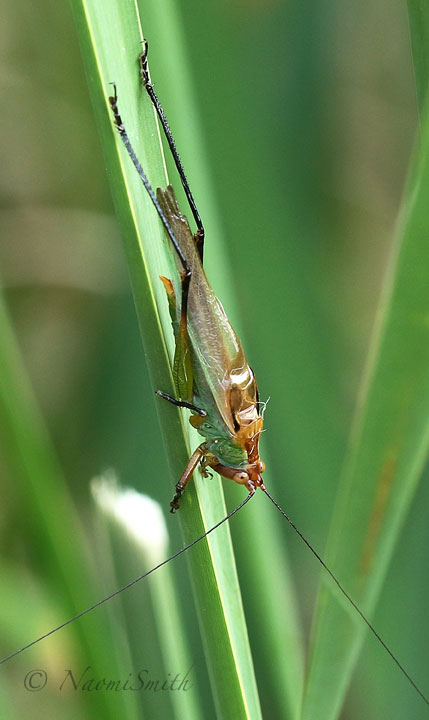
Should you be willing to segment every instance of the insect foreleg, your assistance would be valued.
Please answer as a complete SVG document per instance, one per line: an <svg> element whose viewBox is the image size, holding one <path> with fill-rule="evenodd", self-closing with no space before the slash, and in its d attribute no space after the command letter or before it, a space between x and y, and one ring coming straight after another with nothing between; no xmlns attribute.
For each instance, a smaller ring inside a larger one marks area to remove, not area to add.
<svg viewBox="0 0 429 720"><path fill-rule="evenodd" d="M200 471L203 477L206 478L213 478L213 474L208 470L207 471L207 467L211 467L206 456L205 455L201 457L200 464Z"/></svg>

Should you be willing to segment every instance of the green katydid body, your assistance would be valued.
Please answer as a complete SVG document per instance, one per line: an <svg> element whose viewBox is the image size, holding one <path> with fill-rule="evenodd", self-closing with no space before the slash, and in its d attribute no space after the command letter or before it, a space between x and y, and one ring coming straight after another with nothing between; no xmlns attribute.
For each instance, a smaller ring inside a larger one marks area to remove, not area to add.
<svg viewBox="0 0 429 720"><path fill-rule="evenodd" d="M204 228L193 197L165 115L150 80L147 62L147 41L139 58L141 80L156 110L172 153L186 196L197 226L197 232L193 235L187 220L181 213L172 187L154 192L132 147L117 107L117 92L109 98L116 126L138 174L158 213L174 251L181 280L180 288L175 289L171 280L162 278L167 294L176 343L173 370L173 377L179 398L174 398L160 391L156 393L176 405L187 407L192 411L190 422L205 439L191 457L176 487L176 494L170 504L172 512L179 507L178 501L188 480L199 462L204 475L208 466L223 476L245 485L252 493L257 486L264 488L260 474L266 469L259 457L258 444L263 425L263 418L259 411L259 401L256 379L246 360L243 350L222 306L209 284L202 265L204 237Z"/></svg>
<svg viewBox="0 0 429 720"><path fill-rule="evenodd" d="M177 493L171 508L176 509L183 488L199 461L204 471L207 466L211 467L220 474L246 486L251 491L262 484L261 475L265 465L259 460L258 445L259 437L262 431L263 419L259 411L259 401L256 379L246 360L242 347L227 317L222 305L209 285L192 232L186 219L180 212L173 189L170 185L165 191L158 189L157 200L185 257L191 273L186 312L183 312L171 281L162 278L169 300L169 304L176 341L176 347L173 371L176 388L181 400L193 404L204 412L191 414L190 422L206 440L194 453L176 487Z"/></svg>

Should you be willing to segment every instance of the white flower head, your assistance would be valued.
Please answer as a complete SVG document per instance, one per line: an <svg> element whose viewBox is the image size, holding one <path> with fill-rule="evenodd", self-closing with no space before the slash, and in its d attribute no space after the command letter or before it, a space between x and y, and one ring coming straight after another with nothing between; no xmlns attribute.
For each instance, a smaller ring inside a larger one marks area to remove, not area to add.
<svg viewBox="0 0 429 720"><path fill-rule="evenodd" d="M116 475L113 470L109 470L99 477L93 479L91 483L91 490L95 501L99 508L109 517L115 520L127 533L146 553L154 554L158 557L165 557L168 545L168 534L162 509L158 502L132 488L123 488L118 484Z"/></svg>

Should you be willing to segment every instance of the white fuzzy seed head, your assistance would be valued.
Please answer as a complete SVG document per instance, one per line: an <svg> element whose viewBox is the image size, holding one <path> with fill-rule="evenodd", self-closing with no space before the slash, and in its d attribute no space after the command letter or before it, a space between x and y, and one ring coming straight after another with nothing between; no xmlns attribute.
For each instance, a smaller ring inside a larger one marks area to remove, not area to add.
<svg viewBox="0 0 429 720"><path fill-rule="evenodd" d="M108 471L101 476L93 479L91 483L91 490L97 506L109 517L115 520L127 533L146 553L160 557L164 557L167 551L168 543L168 537L166 525L163 513L159 503L147 496L131 488L121 488L113 471Z"/></svg>

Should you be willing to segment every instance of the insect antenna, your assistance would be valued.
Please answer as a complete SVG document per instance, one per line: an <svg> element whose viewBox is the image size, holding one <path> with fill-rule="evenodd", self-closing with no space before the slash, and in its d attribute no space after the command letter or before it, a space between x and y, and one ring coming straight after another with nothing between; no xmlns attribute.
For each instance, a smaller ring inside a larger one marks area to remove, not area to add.
<svg viewBox="0 0 429 720"><path fill-rule="evenodd" d="M404 667L387 645L371 623L363 613L358 606L347 592L334 574L321 557L283 509L271 495L264 486L260 488L267 496L287 521L296 533L306 545L335 583L345 597L369 628L378 641L383 647L415 690L427 705L429 705L429 700L420 689Z"/></svg>
<svg viewBox="0 0 429 720"><path fill-rule="evenodd" d="M0 665L4 663L62 629L107 602L114 597L122 593L179 556L208 536L238 512L253 496L255 492L250 492L245 499L222 519L208 530L172 555L149 570L90 606L59 625L0 660Z"/></svg>

